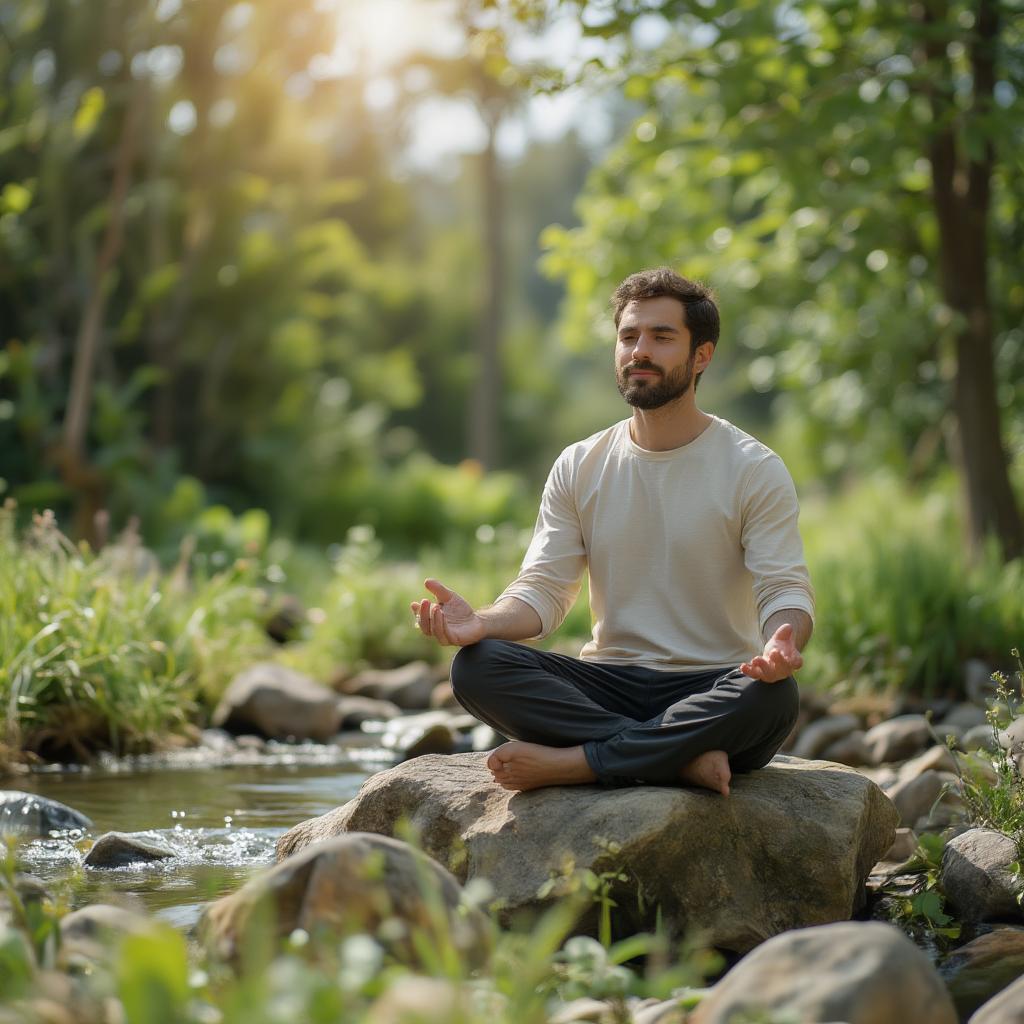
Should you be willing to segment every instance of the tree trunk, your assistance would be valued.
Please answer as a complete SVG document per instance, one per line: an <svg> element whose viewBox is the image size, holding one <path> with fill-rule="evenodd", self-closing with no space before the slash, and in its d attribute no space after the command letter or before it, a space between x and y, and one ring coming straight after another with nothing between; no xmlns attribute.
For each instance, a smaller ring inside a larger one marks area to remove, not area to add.
<svg viewBox="0 0 1024 1024"><path fill-rule="evenodd" d="M928 33L922 48L933 115L933 130L928 153L932 169L933 201L939 229L940 285L945 302L956 314L956 378L952 403L959 431L960 478L964 492L969 544L975 555L987 537L996 537L1007 560L1024 554L1024 529L1009 478L1007 458L1003 445L994 363L993 320L988 269L988 223L995 147L987 140L979 152L971 152L964 137L966 130L958 117L952 94L952 71L946 51L946 42L935 29L950 22L946 0L926 0L916 11ZM991 107L995 75L994 62L999 30L997 0L977 0L975 33L970 49L974 90L970 119L984 116Z"/></svg>
<svg viewBox="0 0 1024 1024"><path fill-rule="evenodd" d="M501 392L501 354L504 313L504 216L500 171L495 144L501 112L485 109L484 114L487 130L487 143L481 158L481 177L484 223L485 295L483 314L478 341L478 379L470 400L468 451L487 469L494 468L499 459L498 432Z"/></svg>

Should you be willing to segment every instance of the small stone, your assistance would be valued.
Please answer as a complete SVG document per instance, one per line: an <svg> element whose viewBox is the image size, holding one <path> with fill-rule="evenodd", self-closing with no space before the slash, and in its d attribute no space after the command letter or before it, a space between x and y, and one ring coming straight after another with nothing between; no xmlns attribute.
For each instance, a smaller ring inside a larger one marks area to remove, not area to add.
<svg viewBox="0 0 1024 1024"><path fill-rule="evenodd" d="M961 747L967 751L982 749L994 752L999 746L990 724L986 724L973 727L964 734L961 740Z"/></svg>
<svg viewBox="0 0 1024 1024"><path fill-rule="evenodd" d="M381 745L386 749L394 750L408 759L426 754L451 754L456 748L456 737L451 725L451 714L443 710L397 718L388 723L381 737Z"/></svg>
<svg viewBox="0 0 1024 1024"><path fill-rule="evenodd" d="M942 719L940 726L953 726L966 731L980 725L987 725L986 713L985 709L969 702L962 702L955 705L951 711Z"/></svg>
<svg viewBox="0 0 1024 1024"><path fill-rule="evenodd" d="M1012 838L992 829L976 828L967 831L949 841L944 849L940 877L940 884L956 916L969 923L1022 917L1022 908L1018 900L1024 888L1024 881L1014 873L1012 866L1018 859L1017 846Z"/></svg>
<svg viewBox="0 0 1024 1024"><path fill-rule="evenodd" d="M1024 928L1008 927L997 928L976 938L953 952L942 966L941 973L962 1019L976 1010L1024 974Z"/></svg>
<svg viewBox="0 0 1024 1024"><path fill-rule="evenodd" d="M393 670L366 670L351 678L338 683L338 689L343 693L390 701L403 710L421 710L429 708L432 694L438 679L438 670L426 662L417 661Z"/></svg>
<svg viewBox="0 0 1024 1024"><path fill-rule="evenodd" d="M602 1024L613 1019L613 1009L608 1003L588 997L582 997L565 1004L549 1018L548 1024Z"/></svg>
<svg viewBox="0 0 1024 1024"><path fill-rule="evenodd" d="M401 716L401 708L390 701L355 695L346 695L337 698L337 706L340 717L339 730L351 730L360 728L364 722L371 721L385 722Z"/></svg>
<svg viewBox="0 0 1024 1024"><path fill-rule="evenodd" d="M992 679L992 669L990 665L979 659L972 658L967 660L964 665L964 690L969 701L982 708L986 707L988 700L996 694L997 686Z"/></svg>
<svg viewBox="0 0 1024 1024"><path fill-rule="evenodd" d="M83 866L91 868L119 868L134 863L164 860L175 856L175 851L157 838L141 834L130 834L118 832L108 832L97 839L83 861Z"/></svg>
<svg viewBox="0 0 1024 1024"><path fill-rule="evenodd" d="M452 982L437 978L404 975L398 978L371 1006L365 1018L366 1024L450 1024L454 1021L470 1020L471 1000L467 992Z"/></svg>
<svg viewBox="0 0 1024 1024"><path fill-rule="evenodd" d="M631 1024L682 1024L685 1020L684 1012L675 999L666 1001L656 1002L652 1005L645 1006L634 1011Z"/></svg>
<svg viewBox="0 0 1024 1024"><path fill-rule="evenodd" d="M444 709L451 710L457 710L462 708L454 694L450 680L446 679L436 684L431 694L429 705L431 709L438 710Z"/></svg>
<svg viewBox="0 0 1024 1024"><path fill-rule="evenodd" d="M956 759L946 746L936 745L928 750L907 762L899 770L899 781L906 781L914 778L930 770L956 774L958 765Z"/></svg>
<svg viewBox="0 0 1024 1024"><path fill-rule="evenodd" d="M917 754L933 743L932 733L928 720L922 715L903 715L881 723L869 730L865 736L865 742L871 752L871 764L878 765L904 760Z"/></svg>
<svg viewBox="0 0 1024 1024"><path fill-rule="evenodd" d="M918 843L917 835L913 829L908 827L901 827L896 830L896 837L892 845L882 859L882 863L895 864L902 864L908 861L916 852Z"/></svg>
<svg viewBox="0 0 1024 1024"><path fill-rule="evenodd" d="M871 762L871 754L864 740L865 733L858 729L832 742L820 755L821 760L832 761L854 767L868 766Z"/></svg>
<svg viewBox="0 0 1024 1024"><path fill-rule="evenodd" d="M829 746L837 740L855 730L859 729L860 721L854 714L845 714L841 715L828 715L809 724L804 728L792 750L793 756L809 759L815 759Z"/></svg>

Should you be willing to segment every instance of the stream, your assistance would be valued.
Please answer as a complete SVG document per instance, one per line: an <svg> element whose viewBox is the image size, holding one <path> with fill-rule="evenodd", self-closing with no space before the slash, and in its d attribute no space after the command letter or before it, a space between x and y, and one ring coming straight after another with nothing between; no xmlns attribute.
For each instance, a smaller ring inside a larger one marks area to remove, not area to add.
<svg viewBox="0 0 1024 1024"><path fill-rule="evenodd" d="M255 870L273 864L276 839L298 822L327 812L351 799L367 776L394 763L394 751L315 744L292 745L268 743L260 752L239 751L218 759L204 748L148 758L108 759L88 768L53 767L0 781L0 787L30 792L63 802L93 819L93 828L83 836L74 834L18 844L24 868L41 879L73 908L109 899L113 893L136 898L156 916L179 928L190 928L208 902L239 887ZM107 831L144 832L159 838L177 852L173 859L116 869L84 869L81 863L92 841Z"/></svg>

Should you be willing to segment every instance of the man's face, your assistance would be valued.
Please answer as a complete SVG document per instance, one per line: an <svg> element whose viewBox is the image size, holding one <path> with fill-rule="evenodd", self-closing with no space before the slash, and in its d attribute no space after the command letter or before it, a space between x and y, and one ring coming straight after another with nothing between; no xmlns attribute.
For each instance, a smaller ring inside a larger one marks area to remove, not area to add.
<svg viewBox="0 0 1024 1024"><path fill-rule="evenodd" d="M623 310L618 326L615 361L618 391L631 406L646 410L657 409L677 399L690 390L694 376L694 356L691 352L691 335L684 322L684 305L670 296L631 301Z"/></svg>

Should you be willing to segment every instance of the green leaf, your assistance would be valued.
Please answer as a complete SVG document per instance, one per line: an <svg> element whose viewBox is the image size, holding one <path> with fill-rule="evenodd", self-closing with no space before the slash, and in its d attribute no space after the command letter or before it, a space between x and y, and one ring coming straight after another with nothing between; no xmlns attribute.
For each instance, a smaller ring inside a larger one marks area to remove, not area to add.
<svg viewBox="0 0 1024 1024"><path fill-rule="evenodd" d="M106 106L106 98L102 88L95 86L85 91L83 95L73 120L73 133L76 140L82 140L94 130Z"/></svg>

